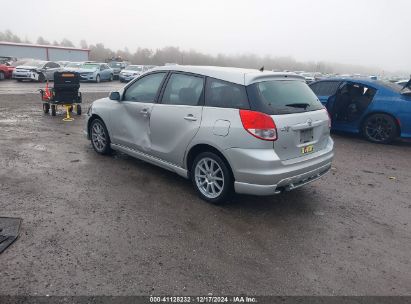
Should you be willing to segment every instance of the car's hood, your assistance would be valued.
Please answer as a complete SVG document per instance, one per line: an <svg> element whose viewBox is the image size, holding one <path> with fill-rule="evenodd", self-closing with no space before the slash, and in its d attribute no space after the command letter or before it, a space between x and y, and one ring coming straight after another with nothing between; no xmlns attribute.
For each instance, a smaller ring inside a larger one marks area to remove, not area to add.
<svg viewBox="0 0 411 304"><path fill-rule="evenodd" d="M142 71L128 70L124 69L123 71L122 69L122 73L136 74L140 74L141 72Z"/></svg>
<svg viewBox="0 0 411 304"><path fill-rule="evenodd" d="M23 69L32 70L36 70L41 69L41 67L31 66L21 65L23 66L17 66L16 69Z"/></svg>

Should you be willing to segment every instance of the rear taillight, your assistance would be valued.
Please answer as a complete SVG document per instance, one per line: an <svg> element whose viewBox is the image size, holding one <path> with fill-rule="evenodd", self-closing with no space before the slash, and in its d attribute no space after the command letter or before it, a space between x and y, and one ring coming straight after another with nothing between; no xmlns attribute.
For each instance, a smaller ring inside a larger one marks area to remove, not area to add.
<svg viewBox="0 0 411 304"><path fill-rule="evenodd" d="M276 126L273 120L269 115L259 112L252 111L248 110L240 110L240 116L244 129L252 135L262 140L273 141L277 140L277 131Z"/></svg>

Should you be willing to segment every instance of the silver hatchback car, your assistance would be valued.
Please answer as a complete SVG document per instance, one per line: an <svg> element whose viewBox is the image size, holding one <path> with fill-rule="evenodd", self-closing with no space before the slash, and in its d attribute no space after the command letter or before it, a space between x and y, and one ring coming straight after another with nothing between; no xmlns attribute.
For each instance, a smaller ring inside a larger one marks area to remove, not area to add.
<svg viewBox="0 0 411 304"><path fill-rule="evenodd" d="M94 101L87 114L86 132L96 153L107 154L116 150L165 168L191 180L200 197L207 201L215 203L224 202L232 192L256 195L272 195L297 188L319 178L329 171L333 157L333 141L330 136L330 119L327 112L301 76L285 73L264 72L246 69L196 66L165 66L151 70L135 79L118 92L112 92L109 97Z"/></svg>

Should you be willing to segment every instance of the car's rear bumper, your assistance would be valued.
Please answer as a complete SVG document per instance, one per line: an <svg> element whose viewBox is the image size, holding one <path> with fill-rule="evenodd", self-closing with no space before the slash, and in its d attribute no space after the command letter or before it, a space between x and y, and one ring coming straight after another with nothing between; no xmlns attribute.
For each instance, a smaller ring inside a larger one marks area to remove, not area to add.
<svg viewBox="0 0 411 304"><path fill-rule="evenodd" d="M319 178L328 172L331 167L332 160L334 155L333 148L333 142L331 138L326 148L321 151L302 157L285 161L281 161L276 154L274 150L242 149L235 148L226 150L225 155L229 161L234 175L235 181L234 185L236 193L258 195L270 195L277 194L283 191L289 191L302 186Z"/></svg>

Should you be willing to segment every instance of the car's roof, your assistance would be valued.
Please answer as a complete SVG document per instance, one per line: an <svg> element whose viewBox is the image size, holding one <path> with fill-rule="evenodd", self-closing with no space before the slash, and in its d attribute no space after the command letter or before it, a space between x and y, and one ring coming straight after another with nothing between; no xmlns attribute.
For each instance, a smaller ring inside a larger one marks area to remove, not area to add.
<svg viewBox="0 0 411 304"><path fill-rule="evenodd" d="M304 81L304 78L294 73L276 72L266 71L262 72L254 69L250 69L227 67L205 66L172 65L153 68L150 72L155 71L170 71L168 70L176 71L187 72L206 76L226 81L243 85L248 85L257 82L273 79L289 79L300 80Z"/></svg>

